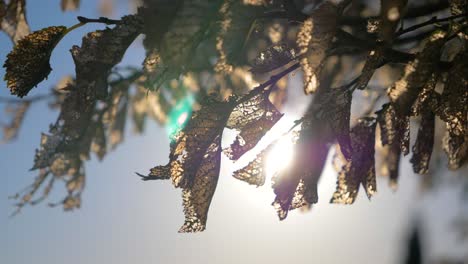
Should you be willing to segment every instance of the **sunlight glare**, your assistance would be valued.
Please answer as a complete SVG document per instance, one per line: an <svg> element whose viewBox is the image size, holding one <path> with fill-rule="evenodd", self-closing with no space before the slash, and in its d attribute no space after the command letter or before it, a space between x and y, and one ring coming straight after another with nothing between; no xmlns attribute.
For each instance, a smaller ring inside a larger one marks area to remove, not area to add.
<svg viewBox="0 0 468 264"><path fill-rule="evenodd" d="M293 160L294 150L294 144L292 138L290 134L284 136L280 139L278 141L273 147L268 154L265 163L265 168L267 177L270 178L274 176L277 173L288 168Z"/></svg>

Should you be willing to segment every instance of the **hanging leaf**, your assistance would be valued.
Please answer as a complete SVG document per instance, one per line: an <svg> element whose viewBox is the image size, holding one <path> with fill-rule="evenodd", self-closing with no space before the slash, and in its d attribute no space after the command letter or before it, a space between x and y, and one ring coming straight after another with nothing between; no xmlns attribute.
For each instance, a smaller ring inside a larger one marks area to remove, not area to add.
<svg viewBox="0 0 468 264"><path fill-rule="evenodd" d="M448 157L448 168L451 170L455 170L461 168L468 160L468 135L458 135L451 133L448 131L444 137L443 140L442 146Z"/></svg>
<svg viewBox="0 0 468 264"><path fill-rule="evenodd" d="M239 134L229 148L224 151L230 159L235 160L239 159L244 154L255 146L260 140L273 126L282 116L282 115L268 99L269 91L260 93L249 100L236 106L232 112L227 124L228 128L239 130Z"/></svg>
<svg viewBox="0 0 468 264"><path fill-rule="evenodd" d="M411 158L411 162L413 165L413 172L420 174L428 174L429 164L432 153L434 141L435 114L429 110L422 115L421 123L416 141L412 148L413 152L413 157Z"/></svg>
<svg viewBox="0 0 468 264"><path fill-rule="evenodd" d="M299 56L304 78L304 90L306 94L314 93L319 85L319 80L320 70L327 51L331 44L336 30L338 15L337 7L333 3L326 1L311 13L310 18L305 20L298 33L296 42L300 52Z"/></svg>
<svg viewBox="0 0 468 264"><path fill-rule="evenodd" d="M441 56L442 47L445 42L444 38L446 33L437 30L428 40L423 50L416 55L416 59L405 66L404 74L402 78L393 85L389 90L388 95L391 101L393 102L395 109L399 116L405 116L409 115L412 106L420 93L435 71Z"/></svg>
<svg viewBox="0 0 468 264"><path fill-rule="evenodd" d="M1 28L11 39L15 44L21 39L30 33L30 29L26 19L26 0L10 0L7 6L3 0L0 2L0 24Z"/></svg>
<svg viewBox="0 0 468 264"><path fill-rule="evenodd" d="M294 49L289 48L286 44L279 44L270 47L264 51L263 51L253 60L251 72L256 73L266 73L276 69L285 65L295 60L296 56Z"/></svg>
<svg viewBox="0 0 468 264"><path fill-rule="evenodd" d="M384 46L379 46L379 47L375 49L370 51L368 55L360 76L356 85L358 89L365 89L367 86L377 68L384 62L384 50L385 50Z"/></svg>
<svg viewBox="0 0 468 264"><path fill-rule="evenodd" d="M339 88L329 89L321 95L317 95L320 99L318 103L320 107L316 113L316 115L320 115L322 120L328 125L332 134L337 140L340 146L340 149L346 160L351 158L352 149L350 137L350 120L351 110L352 92L346 87L341 87Z"/></svg>
<svg viewBox="0 0 468 264"><path fill-rule="evenodd" d="M6 73L4 79L7 83L7 85L10 90L11 94L21 97L25 96L31 89L47 77L51 71L49 60L53 49L66 31L66 27L62 26L57 27L53 26L32 33L21 39L11 52L7 55L7 59L2 67L6 68Z"/></svg>
<svg viewBox="0 0 468 264"><path fill-rule="evenodd" d="M204 230L209 206L216 187L220 167L221 143L221 138L224 127L228 120L229 116L235 105L234 101L220 102L213 98L207 97L201 104L201 109L193 114L192 118L183 129L176 133L171 144L171 150L169 163L164 166L158 166L152 169L150 175L146 176L142 176L144 180L161 179L171 179L175 187L179 187L183 189L183 200L185 216L185 222L179 231L182 232L196 232Z"/></svg>
<svg viewBox="0 0 468 264"><path fill-rule="evenodd" d="M389 176L389 186L395 191L398 185L399 172L399 168L401 156L401 151L400 146L398 142L394 141L391 145L387 145L383 147L382 151L378 153L382 159L382 163L380 167L380 173L385 176Z"/></svg>
<svg viewBox="0 0 468 264"><path fill-rule="evenodd" d="M254 23L257 18L264 10L264 8L260 6L245 5L242 1L232 0L225 0L219 11L219 16L221 17L219 34L216 37L216 48L219 58L215 67L215 71L229 73L233 71L233 66L245 61L245 53L242 52L245 47L251 33Z"/></svg>
<svg viewBox="0 0 468 264"><path fill-rule="evenodd" d="M290 166L289 170L280 172L273 178L273 188L276 196L273 205L281 221L286 218L289 210L297 209L303 206L309 206L318 202L317 186L318 181L322 172L329 150L331 143L335 140L328 126L322 124L326 122L323 115L318 114L320 106L321 98L319 93L312 103L304 116L300 133L294 149L295 156Z"/></svg>
<svg viewBox="0 0 468 264"><path fill-rule="evenodd" d="M375 129L376 123L374 118L365 118L359 120L357 125L352 129L351 134L353 153L351 160L345 164L339 174L337 184L337 188L330 202L332 203L349 204L354 203L358 193L360 185L362 184L369 199L371 198L376 191L375 163L374 158L375 150L374 146L375 140Z"/></svg>
<svg viewBox="0 0 468 264"><path fill-rule="evenodd" d="M376 112L377 116L377 120L381 130L381 140L383 145L392 145L396 144L400 146L401 152L406 156L409 152L410 128L409 116L405 117L401 117L396 113L394 105L389 103L384 105L380 111Z"/></svg>
<svg viewBox="0 0 468 264"><path fill-rule="evenodd" d="M464 135L468 134L468 91L467 87L468 81L468 56L466 52L462 52L453 60L454 66L449 71L447 81L444 87L444 89L440 97L436 110L437 115L444 121L446 122L448 130L455 135Z"/></svg>

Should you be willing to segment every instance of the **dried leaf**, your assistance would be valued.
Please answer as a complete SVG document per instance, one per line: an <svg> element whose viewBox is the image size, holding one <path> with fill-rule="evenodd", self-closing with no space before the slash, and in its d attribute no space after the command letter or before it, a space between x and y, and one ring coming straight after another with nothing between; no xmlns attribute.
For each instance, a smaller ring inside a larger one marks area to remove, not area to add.
<svg viewBox="0 0 468 264"><path fill-rule="evenodd" d="M233 71L233 65L236 65L242 62L245 58L242 52L251 33L252 27L255 21L264 9L260 6L246 5L240 1L234 0L225 0L218 13L221 17L219 34L216 37L216 48L219 58L215 67L215 71L229 73Z"/></svg>
<svg viewBox="0 0 468 264"><path fill-rule="evenodd" d="M244 181L252 185L261 186L265 183L266 175L265 167L264 165L268 154L271 150L275 143L273 143L259 153L256 158L251 161L244 167L238 170L233 173L233 177L240 180Z"/></svg>
<svg viewBox="0 0 468 264"><path fill-rule="evenodd" d="M1 28L11 39L15 44L21 39L30 33L30 29L26 19L26 0L10 0L7 6L4 1L0 1L2 5L0 12L0 20Z"/></svg>
<svg viewBox="0 0 468 264"><path fill-rule="evenodd" d="M468 134L468 56L466 52L462 52L453 60L454 65L448 73L448 77L435 112L442 120L446 122L449 131L455 135L464 135Z"/></svg>
<svg viewBox="0 0 468 264"><path fill-rule="evenodd" d="M268 99L269 92L262 92L247 101L236 106L232 112L227 124L227 128L235 129L240 131L235 140L225 152L230 159L237 160L244 154L255 146L260 140L282 116L282 115Z"/></svg>
<svg viewBox="0 0 468 264"><path fill-rule="evenodd" d="M412 149L413 153L413 157L411 158L411 162L413 165L413 169L415 173L422 174L428 174L429 164L432 153L434 141L434 136L435 116L433 112L429 110L425 112L422 116L421 122L416 141Z"/></svg>
<svg viewBox="0 0 468 264"><path fill-rule="evenodd" d="M361 74L356 85L358 89L365 89L367 86L373 75L375 71L384 61L384 48L385 47L381 46L374 50L370 51L368 55L364 66Z"/></svg>
<svg viewBox="0 0 468 264"><path fill-rule="evenodd" d="M333 3L326 1L311 13L310 18L305 20L298 33L296 42L300 51L300 63L302 68L304 81L304 90L306 94L314 93L319 85L319 75L322 64L326 56L326 52L331 44L336 30L338 15L337 8Z"/></svg>
<svg viewBox="0 0 468 264"><path fill-rule="evenodd" d="M406 65L403 77L398 81L389 89L388 96L393 103L396 111L400 116L404 116L409 115L412 106L425 85L431 78L436 70L441 54L441 50L442 46L445 42L444 37L445 37L445 33L437 31L430 37L423 50L417 54L415 60Z"/></svg>
<svg viewBox="0 0 468 264"><path fill-rule="evenodd" d="M451 170L455 170L460 168L465 165L468 160L468 135L456 135L452 133L447 132L443 139L443 149L446 153L448 157L448 168Z"/></svg>
<svg viewBox="0 0 468 264"><path fill-rule="evenodd" d="M318 94L304 116L300 133L294 150L295 156L290 165L291 170L282 171L275 176L273 180L273 188L276 195L273 205L281 221L286 218L289 210L293 210L306 205L308 206L318 202L317 185L328 154L329 148L334 139L329 127L322 125L325 121L321 115L317 115L320 104L315 102L321 102L320 94Z"/></svg>
<svg viewBox="0 0 468 264"><path fill-rule="evenodd" d="M319 108L315 114L321 116L320 119L327 123L330 128L330 132L337 140L340 146L340 150L346 159L350 159L352 151L350 136L350 120L351 110L352 92L346 87L339 87L341 88L328 89L324 94L320 95Z"/></svg>
<svg viewBox="0 0 468 264"><path fill-rule="evenodd" d="M410 128L409 116L404 117L400 116L396 113L394 105L389 103L384 105L381 110L377 112L378 117L377 118L378 123L381 130L381 139L383 146L388 145L399 144L401 152L406 156L409 152Z"/></svg>
<svg viewBox="0 0 468 264"><path fill-rule="evenodd" d="M360 185L362 184L369 199L371 198L376 191L375 163L374 158L375 129L376 123L374 118L366 118L364 119L360 119L357 125L352 129L351 134L353 153L351 160L345 164L339 174L337 184L337 188L330 202L332 203L349 204L354 203L358 193Z"/></svg>
<svg viewBox="0 0 468 264"><path fill-rule="evenodd" d="M197 232L205 229L207 214L210 202L215 190L219 172L220 165L221 145L221 136L230 114L235 105L234 101L220 102L213 98L208 97L204 99L200 110L194 113L191 119L186 126L175 135L171 144L171 150L169 163L164 166L158 166L152 169L150 175L146 176L142 176L144 180L159 179L171 179L175 187L179 187L183 189L183 200L185 216L185 224L181 227L180 232Z"/></svg>
<svg viewBox="0 0 468 264"><path fill-rule="evenodd" d="M51 70L49 62L52 51L65 32L67 27L61 26L57 27L53 26L36 31L21 39L11 52L7 55L7 59L2 67L6 68L6 73L4 79L7 83L7 85L10 90L11 94L21 97L25 96L31 89L47 77Z"/></svg>
<svg viewBox="0 0 468 264"><path fill-rule="evenodd" d="M294 60L296 56L294 49L289 48L286 44L279 44L270 47L264 51L263 51L253 60L251 72L256 73L266 73L276 69L285 65L289 63Z"/></svg>

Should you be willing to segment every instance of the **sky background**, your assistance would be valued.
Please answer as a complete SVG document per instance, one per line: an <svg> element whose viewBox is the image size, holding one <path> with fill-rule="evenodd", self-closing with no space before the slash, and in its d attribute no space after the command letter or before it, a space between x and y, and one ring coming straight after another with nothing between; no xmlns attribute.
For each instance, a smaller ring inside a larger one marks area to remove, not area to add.
<svg viewBox="0 0 468 264"><path fill-rule="evenodd" d="M335 188L336 172L328 165L319 184L319 203L308 213L293 211L284 222L278 221L275 211L270 205L274 198L269 182L262 188L255 188L230 176L232 166L224 159L218 186L210 209L206 232L194 234L182 234L176 233L184 220L179 189L174 189L169 181L142 182L133 172L145 172L154 165L165 164L168 158L169 144L164 129L149 121L145 135L135 135L128 129L124 143L100 162L94 157L86 165L86 188L82 194L82 209L65 213L59 208L47 208L47 202L58 202L65 190L58 184L46 202L33 207L26 207L20 215L10 219L14 201L7 198L32 182L37 173L28 171L33 161L34 149L38 147L41 132L46 132L50 123L54 122L59 112L51 112L45 103L35 103L29 110L17 141L0 146L0 165L3 182L0 186L0 263L72 264L93 263L191 263L272 263L401 263L408 231L418 218L426 220L418 223L428 231L425 245L430 258L451 255L462 256L467 244L458 243L450 225L456 215L468 211L467 205L462 206L460 198L462 188L451 181L444 182L432 194L421 194L418 183L419 176L410 173L408 158L404 160L398 192L394 193L387 185L386 179L379 179L378 192L370 203L361 191L357 202L351 206L332 205L328 202ZM99 17L96 1L84 1L77 12L61 12L58 0L30 0L27 6L29 23L34 30L53 25L71 26L76 23L76 16ZM31 91L30 96L44 93L65 75L75 73L69 49L74 45L79 45L84 34L104 26L87 25L66 36L54 51L51 61L53 70L48 79ZM121 65L140 65L144 57L140 38L128 51ZM0 58L3 60L12 47L11 41L1 32L0 37ZM129 12L127 1L116 1L115 18ZM304 104L296 102L287 106L288 114L297 115ZM9 93L3 81L0 85L0 96L7 97ZM299 87L297 73L291 81L291 87ZM5 114L0 111L0 120L5 120ZM5 75L2 67L0 75Z"/></svg>

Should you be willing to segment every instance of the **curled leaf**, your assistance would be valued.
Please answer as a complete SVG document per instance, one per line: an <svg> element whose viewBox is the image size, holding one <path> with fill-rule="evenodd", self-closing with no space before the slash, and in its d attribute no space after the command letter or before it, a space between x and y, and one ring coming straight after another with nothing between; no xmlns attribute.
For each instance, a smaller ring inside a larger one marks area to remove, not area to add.
<svg viewBox="0 0 468 264"><path fill-rule="evenodd" d="M32 33L21 39L11 52L7 55L7 59L2 67L6 68L6 72L4 80L7 81L7 85L10 90L11 94L21 97L25 96L31 89L47 77L52 70L49 63L50 56L52 51L65 32L67 28L63 26L52 26Z"/></svg>

